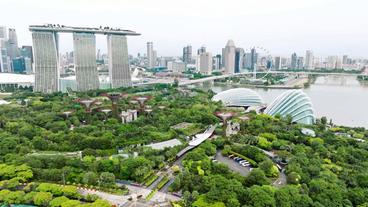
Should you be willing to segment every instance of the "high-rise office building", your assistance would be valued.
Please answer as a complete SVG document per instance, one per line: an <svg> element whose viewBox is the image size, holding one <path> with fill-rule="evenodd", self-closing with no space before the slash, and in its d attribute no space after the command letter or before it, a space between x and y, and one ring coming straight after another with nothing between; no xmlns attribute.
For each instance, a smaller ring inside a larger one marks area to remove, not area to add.
<svg viewBox="0 0 368 207"><path fill-rule="evenodd" d="M0 26L0 39L4 39L6 41L8 39L7 32L7 28L4 26Z"/></svg>
<svg viewBox="0 0 368 207"><path fill-rule="evenodd" d="M339 69L343 69L344 68L342 62L341 58L337 57L336 62L336 67L334 68Z"/></svg>
<svg viewBox="0 0 368 207"><path fill-rule="evenodd" d="M4 26L0 26L0 72L10 72L10 68L11 68L10 64L10 60L7 53L7 37L8 39L7 32L7 28Z"/></svg>
<svg viewBox="0 0 368 207"><path fill-rule="evenodd" d="M59 61L58 54L58 38L57 33L49 31L34 31L32 32L34 55L35 59L34 64L35 62L35 84L34 91L37 92L48 93L57 92L59 87L58 86L58 59Z"/></svg>
<svg viewBox="0 0 368 207"><path fill-rule="evenodd" d="M20 54L22 57L26 57L30 58L32 63L33 63L33 53L32 46L22 46L21 51L20 49Z"/></svg>
<svg viewBox="0 0 368 207"><path fill-rule="evenodd" d="M199 55L203 53L206 53L206 48L207 47L203 46L197 50L197 55Z"/></svg>
<svg viewBox="0 0 368 207"><path fill-rule="evenodd" d="M204 53L199 54L199 60L200 58L199 65L199 70L201 74L205 74L210 75L212 72L212 54L208 52L204 52Z"/></svg>
<svg viewBox="0 0 368 207"><path fill-rule="evenodd" d="M234 43L233 40L228 40L227 44L226 45L224 49L223 47L223 55L224 65L223 65L225 70L225 74L233 74L235 71L235 58L236 48Z"/></svg>
<svg viewBox="0 0 368 207"><path fill-rule="evenodd" d="M153 67L157 66L157 51L155 50L153 50Z"/></svg>
<svg viewBox="0 0 368 207"><path fill-rule="evenodd" d="M147 66L148 68L152 68L155 67L155 63L156 61L154 57L153 42L147 42Z"/></svg>
<svg viewBox="0 0 368 207"><path fill-rule="evenodd" d="M251 62L252 58L251 57L251 53L245 53L244 56L244 68L249 69L251 69L251 64L252 66Z"/></svg>
<svg viewBox="0 0 368 207"><path fill-rule="evenodd" d="M213 70L218 71L220 70L222 66L221 65L222 58L220 54L219 54L213 57Z"/></svg>
<svg viewBox="0 0 368 207"><path fill-rule="evenodd" d="M258 61L258 55L256 49L257 48L252 48L251 51L251 68L250 66L251 70L254 70L256 65L257 65Z"/></svg>
<svg viewBox="0 0 368 207"><path fill-rule="evenodd" d="M14 58L19 57L19 52L17 36L16 31L15 29L11 29L10 27L9 31L9 35L8 42L7 47L8 45L8 55L10 58L11 59L16 59Z"/></svg>
<svg viewBox="0 0 368 207"><path fill-rule="evenodd" d="M91 33L81 33L73 32L74 57L75 67L76 72L77 88L78 91L83 91L94 90L99 88L99 81L97 69L96 58L96 42L95 35Z"/></svg>
<svg viewBox="0 0 368 207"><path fill-rule="evenodd" d="M305 63L305 69L309 70L314 69L314 59L313 52L311 50L307 50L306 52Z"/></svg>
<svg viewBox="0 0 368 207"><path fill-rule="evenodd" d="M56 92L64 87L59 87L59 70L58 33L73 33L73 38L74 52L67 54L63 60L67 65L74 62L74 66L76 73L76 83L73 84L73 90L83 91L97 89L99 88L99 79L96 60L96 41L95 34L111 35L108 39L109 60L110 76L110 80L112 87L120 87L120 85L130 85L130 73L126 40L125 36L132 35L141 35L133 31L127 30L108 28L97 28L71 27L47 24L48 25L32 25L28 28L32 33L35 68L35 84L34 91L38 92L49 93ZM107 55L103 55L102 59L107 59ZM101 81L106 86L104 80Z"/></svg>
<svg viewBox="0 0 368 207"><path fill-rule="evenodd" d="M200 55L204 53L206 53L206 47L203 46L197 50L196 63L196 71L199 72L200 72L201 62L201 57Z"/></svg>
<svg viewBox="0 0 368 207"><path fill-rule="evenodd" d="M298 57L297 60L297 69L303 69L304 67L304 58L302 57Z"/></svg>
<svg viewBox="0 0 368 207"><path fill-rule="evenodd" d="M26 57L19 57L12 60L12 64L13 72L16 73L25 73L30 74L32 71L32 63L30 58Z"/></svg>
<svg viewBox="0 0 368 207"><path fill-rule="evenodd" d="M186 46L183 49L183 62L187 64L192 62L192 46L190 45Z"/></svg>
<svg viewBox="0 0 368 207"><path fill-rule="evenodd" d="M349 57L348 59L348 55L344 55L343 58L342 64L346 65L349 64L348 61Z"/></svg>
<svg viewBox="0 0 368 207"><path fill-rule="evenodd" d="M330 69L334 69L341 68L341 64L339 64L339 62L341 63L341 61L339 61L339 57L337 56L328 56L327 59L326 64L326 68Z"/></svg>
<svg viewBox="0 0 368 207"><path fill-rule="evenodd" d="M168 63L167 61L167 66L168 70L173 72L176 73L181 73L185 71L185 63L180 61L169 61Z"/></svg>
<svg viewBox="0 0 368 207"><path fill-rule="evenodd" d="M110 34L107 36L109 60L108 66L109 64L109 75L112 88L127 87L132 85L131 81L130 66L129 67L128 53L127 40L126 36Z"/></svg>
<svg viewBox="0 0 368 207"><path fill-rule="evenodd" d="M276 56L275 59L275 65L274 66L275 70L279 70L282 69L282 60L280 59L283 59L279 56Z"/></svg>
<svg viewBox="0 0 368 207"><path fill-rule="evenodd" d="M0 44L0 72L11 72L11 63L10 59L7 54L7 48L1 46L1 41Z"/></svg>
<svg viewBox="0 0 368 207"><path fill-rule="evenodd" d="M291 57L291 61L290 68L293 69L297 69L298 65L298 57L296 53L293 53Z"/></svg>
<svg viewBox="0 0 368 207"><path fill-rule="evenodd" d="M236 48L235 55L235 71L233 72L237 73L241 73L240 72L243 67L244 63L244 49L242 48Z"/></svg>

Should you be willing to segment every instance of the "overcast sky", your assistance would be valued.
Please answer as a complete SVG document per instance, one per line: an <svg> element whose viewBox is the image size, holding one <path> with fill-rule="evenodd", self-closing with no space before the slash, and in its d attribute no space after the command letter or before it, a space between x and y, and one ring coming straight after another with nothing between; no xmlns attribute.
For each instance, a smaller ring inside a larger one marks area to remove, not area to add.
<svg viewBox="0 0 368 207"><path fill-rule="evenodd" d="M37 0L0 0L0 24L17 29L19 45L27 45L32 43L28 25L49 23L76 26L108 26L134 30L142 34L142 36L128 38L129 53L136 55L137 52L145 53L147 40L154 42L154 47L158 52L158 56L166 56L181 55L183 46L191 44L195 50L203 44L214 54L221 53L221 49L226 43L228 39L233 39L237 47L249 48L253 46L261 46L267 48L272 54L289 56L294 51L301 55L305 55L305 50L310 49L318 56L347 54L356 57L368 57L368 0L180 0ZM62 35L61 42L61 51L72 50L72 42L71 35ZM106 41L100 36L97 41L97 46L106 51Z"/></svg>

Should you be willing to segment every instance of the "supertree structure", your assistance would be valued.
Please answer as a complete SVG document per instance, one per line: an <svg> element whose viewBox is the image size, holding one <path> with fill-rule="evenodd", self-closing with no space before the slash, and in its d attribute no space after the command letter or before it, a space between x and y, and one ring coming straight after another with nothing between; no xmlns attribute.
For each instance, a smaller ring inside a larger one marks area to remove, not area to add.
<svg viewBox="0 0 368 207"><path fill-rule="evenodd" d="M234 113L232 112L216 112L215 115L220 118L223 122L223 133L226 138L226 136L227 122L230 118L234 116Z"/></svg>

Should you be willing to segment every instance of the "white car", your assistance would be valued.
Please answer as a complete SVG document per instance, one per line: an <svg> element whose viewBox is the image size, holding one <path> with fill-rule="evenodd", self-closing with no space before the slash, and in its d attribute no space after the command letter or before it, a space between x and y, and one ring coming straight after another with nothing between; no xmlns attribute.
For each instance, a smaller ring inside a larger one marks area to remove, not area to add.
<svg viewBox="0 0 368 207"><path fill-rule="evenodd" d="M244 163L248 164L249 162L245 160L243 160L239 162L239 164L243 164Z"/></svg>
<svg viewBox="0 0 368 207"><path fill-rule="evenodd" d="M241 165L245 167L247 167L251 165L248 163L242 163Z"/></svg>

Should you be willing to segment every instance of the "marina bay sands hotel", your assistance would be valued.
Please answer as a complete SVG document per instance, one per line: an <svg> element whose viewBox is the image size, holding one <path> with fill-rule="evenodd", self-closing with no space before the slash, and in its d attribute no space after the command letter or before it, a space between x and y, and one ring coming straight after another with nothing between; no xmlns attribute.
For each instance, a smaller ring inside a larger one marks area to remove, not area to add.
<svg viewBox="0 0 368 207"><path fill-rule="evenodd" d="M132 85L128 56L127 40L126 36L136 36L140 34L133 31L106 27L95 28L79 27L71 27L60 25L45 24L47 25L30 25L28 29L32 32L34 60L35 66L35 81L34 92L51 93L56 92L60 90L59 85L59 42L58 33L73 33L74 56L74 60L76 75L76 83L78 91L85 91L99 88L99 80L96 59L96 41L95 34L107 35L107 43L109 62L108 60L109 76L112 88L127 87Z"/></svg>

